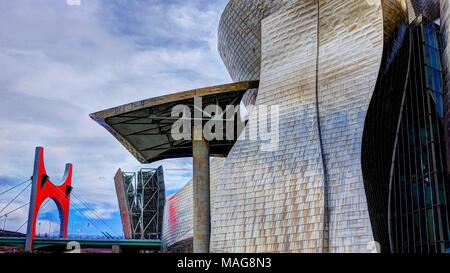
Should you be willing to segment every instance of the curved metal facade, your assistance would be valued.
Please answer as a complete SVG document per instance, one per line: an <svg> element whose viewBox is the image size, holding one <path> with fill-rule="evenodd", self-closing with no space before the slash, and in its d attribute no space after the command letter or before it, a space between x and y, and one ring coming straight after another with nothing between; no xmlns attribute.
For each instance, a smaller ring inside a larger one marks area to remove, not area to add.
<svg viewBox="0 0 450 273"><path fill-rule="evenodd" d="M193 209L193 204L192 200L193 196L192 191L192 179L180 191L173 195L169 196L166 202L164 210L163 224L162 243L164 251L177 252L174 248L177 246L182 249L180 252L192 252L193 223L192 219Z"/></svg>
<svg viewBox="0 0 450 273"><path fill-rule="evenodd" d="M290 1L288 0L280 0L278 1L264 0L250 1L230 1L223 13L219 24L218 35L218 51L233 81L238 82L244 79L259 80L260 76L261 60L261 20L283 7ZM249 91L243 96L243 101L245 105L254 105L256 100L257 92L257 88Z"/></svg>
<svg viewBox="0 0 450 273"><path fill-rule="evenodd" d="M440 4L440 0L410 0L409 2L408 0L409 10L409 16L412 20L414 19L421 14L431 20L435 20L439 18L440 12L439 8Z"/></svg>
<svg viewBox="0 0 450 273"><path fill-rule="evenodd" d="M260 80L259 90L250 90L243 99L246 104L280 107L279 148L275 151L264 151L260 148L264 141L249 140L247 131L235 144L227 159L211 161L211 252L373 252L372 240L378 242L382 252L443 252L449 247L448 211L446 203L449 198L448 179L439 163L443 161L443 144L442 124L435 135L433 129L429 133L435 137L424 145L410 145L410 130L418 130L415 136L422 142L421 120L425 120L431 129L437 119L448 121L450 100L447 95L446 120L438 106L439 83L434 83L442 74L438 64L439 52L439 26L430 21L439 17L438 0L381 0L355 1L309 0L257 1L231 0L223 13L219 28L219 51L234 81ZM167 251L190 251L192 246L192 182L167 201L164 221L163 243ZM449 4L441 5L444 56L443 68L448 71L450 58L448 45ZM433 171L411 161L424 156L434 160ZM419 107L425 97L434 104ZM448 72L443 83L449 86Z"/></svg>
<svg viewBox="0 0 450 273"><path fill-rule="evenodd" d="M193 185L191 179L180 191L168 197L165 204L163 221L162 238L163 251L170 252L192 252L193 222ZM215 200L216 187L225 159L221 158L216 158L211 160L211 174L211 200Z"/></svg>
<svg viewBox="0 0 450 273"><path fill-rule="evenodd" d="M222 17L219 35L219 48L229 71L233 78L258 76L258 32L261 33L260 84L256 105L280 105L280 139L278 151L272 152L262 152L259 148L261 142L239 139L224 164L222 178L218 181L212 214L211 250L217 252L367 252L368 244L373 238L362 176L361 151L365 119L383 61L384 49L394 37L400 23L406 20L406 4L403 0L363 1L344 0L298 1L278 2L284 5L270 6L268 1L254 1L254 5L250 5L251 1L230 1ZM251 27L242 27L242 33L238 31L243 21L251 23ZM253 37L245 41L246 33ZM261 19L261 30L257 27Z"/></svg>

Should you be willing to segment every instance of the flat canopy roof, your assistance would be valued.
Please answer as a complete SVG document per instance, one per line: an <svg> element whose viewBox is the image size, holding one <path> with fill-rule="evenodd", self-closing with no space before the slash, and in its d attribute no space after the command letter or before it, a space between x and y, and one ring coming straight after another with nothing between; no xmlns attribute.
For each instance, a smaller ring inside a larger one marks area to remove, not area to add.
<svg viewBox="0 0 450 273"><path fill-rule="evenodd" d="M258 88L259 82L257 81L242 82L196 89L153 98L123 105L91 114L90 117L106 129L132 154L142 163L149 163L163 159L185 157L192 157L192 141L188 140L183 140L175 141L171 135L171 130L173 123L177 120L171 117L172 108L177 105L187 105L193 112L194 97L202 97L203 106L212 105L219 105L223 110L229 105L239 105L240 101L247 90ZM220 157L227 156L237 137L232 140L216 140L210 141L210 155Z"/></svg>

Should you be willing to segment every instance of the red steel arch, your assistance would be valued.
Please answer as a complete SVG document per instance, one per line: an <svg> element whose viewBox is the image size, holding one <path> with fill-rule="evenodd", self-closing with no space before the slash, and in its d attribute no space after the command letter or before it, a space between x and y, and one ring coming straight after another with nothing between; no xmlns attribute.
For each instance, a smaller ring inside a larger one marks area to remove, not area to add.
<svg viewBox="0 0 450 273"><path fill-rule="evenodd" d="M58 208L61 221L60 232L60 237L67 238L70 201L70 195L72 188L71 184L73 164L66 164L64 176L63 176L61 185L56 185L52 183L45 169L44 160L44 149L41 147L36 147L34 169L32 180L32 189L30 201L30 205L28 218L27 235L25 249L26 252L31 252L33 248L33 241L36 236L36 223L39 210L46 199L51 198L56 204Z"/></svg>

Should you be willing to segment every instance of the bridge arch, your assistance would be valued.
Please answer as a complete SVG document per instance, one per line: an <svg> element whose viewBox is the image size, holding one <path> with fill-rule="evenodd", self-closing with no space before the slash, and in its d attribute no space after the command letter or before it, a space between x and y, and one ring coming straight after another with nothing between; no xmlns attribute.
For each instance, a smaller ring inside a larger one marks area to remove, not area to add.
<svg viewBox="0 0 450 273"><path fill-rule="evenodd" d="M58 201L51 197L49 197L44 200L40 206L37 214L36 221L35 231L36 237L47 237L45 236L52 237L57 236L60 238L64 238L64 231L66 228L64 220L64 209L62 205Z"/></svg>
<svg viewBox="0 0 450 273"><path fill-rule="evenodd" d="M41 147L36 147L35 160L32 181L32 189L30 201L30 205L28 219L27 234L25 247L25 251L31 252L33 248L33 241L36 236L36 226L38 213L45 201L50 198L52 200L56 203L60 217L60 236L63 238L67 238L69 212L70 200L70 194L72 190L71 182L72 178L72 171L73 167L72 164L66 164L66 166L64 174L60 184L56 185L52 183L45 169L44 160L44 149Z"/></svg>

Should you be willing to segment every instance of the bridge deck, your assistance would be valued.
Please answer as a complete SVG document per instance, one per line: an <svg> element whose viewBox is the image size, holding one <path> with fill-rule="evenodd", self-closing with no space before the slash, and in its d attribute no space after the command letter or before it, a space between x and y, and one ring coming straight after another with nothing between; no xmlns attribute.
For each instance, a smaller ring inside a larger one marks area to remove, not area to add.
<svg viewBox="0 0 450 273"><path fill-rule="evenodd" d="M125 247L130 247L146 249L156 250L160 249L161 245L161 240L146 240L124 239L117 240L109 239L62 239L36 238L34 241L34 249L40 249L48 247L66 247L69 242L78 242L82 248L100 248L116 246ZM0 237L0 246L12 246L24 248L25 244L25 237Z"/></svg>

